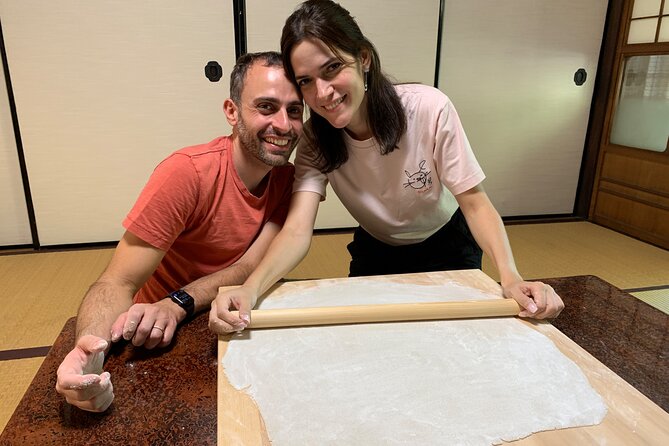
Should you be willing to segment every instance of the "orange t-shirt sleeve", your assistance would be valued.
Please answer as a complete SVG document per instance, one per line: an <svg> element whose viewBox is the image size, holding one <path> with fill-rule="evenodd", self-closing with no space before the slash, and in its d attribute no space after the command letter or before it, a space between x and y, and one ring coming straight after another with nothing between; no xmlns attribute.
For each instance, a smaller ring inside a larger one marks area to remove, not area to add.
<svg viewBox="0 0 669 446"><path fill-rule="evenodd" d="M123 226L129 231L146 242L159 249L167 251L177 237L181 234L196 211L199 197L199 180L197 172L189 157L177 153L170 156L157 166L141 193L137 201L123 222Z"/></svg>

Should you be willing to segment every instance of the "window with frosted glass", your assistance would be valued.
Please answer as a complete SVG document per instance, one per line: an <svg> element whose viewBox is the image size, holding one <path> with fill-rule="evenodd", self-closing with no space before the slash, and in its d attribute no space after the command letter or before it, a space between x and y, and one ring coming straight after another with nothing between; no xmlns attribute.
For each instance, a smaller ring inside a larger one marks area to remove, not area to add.
<svg viewBox="0 0 669 446"><path fill-rule="evenodd" d="M631 147L660 152L667 150L669 135L669 55L652 55L648 56L634 56L626 59L624 74L614 118L610 139L610 143Z"/></svg>

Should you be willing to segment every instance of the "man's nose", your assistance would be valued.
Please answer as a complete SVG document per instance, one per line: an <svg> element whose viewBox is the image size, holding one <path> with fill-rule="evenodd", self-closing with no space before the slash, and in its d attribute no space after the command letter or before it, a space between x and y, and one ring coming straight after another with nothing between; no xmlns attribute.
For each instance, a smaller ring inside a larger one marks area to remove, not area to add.
<svg viewBox="0 0 669 446"><path fill-rule="evenodd" d="M290 118L286 109L282 108L275 113L272 125L275 130L282 133L288 133L292 128L292 124Z"/></svg>

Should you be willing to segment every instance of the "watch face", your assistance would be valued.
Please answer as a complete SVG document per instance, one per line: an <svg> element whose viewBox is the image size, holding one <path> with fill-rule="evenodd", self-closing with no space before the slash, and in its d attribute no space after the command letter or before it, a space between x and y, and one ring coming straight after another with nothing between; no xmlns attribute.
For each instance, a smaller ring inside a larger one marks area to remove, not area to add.
<svg viewBox="0 0 669 446"><path fill-rule="evenodd" d="M192 314L194 311L194 305L195 303L193 298L186 291L182 290L178 290L170 293L170 298L178 305L186 311L188 315Z"/></svg>

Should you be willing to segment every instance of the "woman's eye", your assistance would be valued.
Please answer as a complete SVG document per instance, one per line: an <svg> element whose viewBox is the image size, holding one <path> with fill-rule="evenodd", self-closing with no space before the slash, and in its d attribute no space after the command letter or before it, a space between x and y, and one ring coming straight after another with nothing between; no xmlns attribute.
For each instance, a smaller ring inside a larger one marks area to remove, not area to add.
<svg viewBox="0 0 669 446"><path fill-rule="evenodd" d="M300 88L304 87L305 86L309 83L309 80L307 79L299 79L297 83Z"/></svg>
<svg viewBox="0 0 669 446"><path fill-rule="evenodd" d="M338 70L342 65L340 62L336 62L331 64L328 66L328 71L331 72Z"/></svg>

